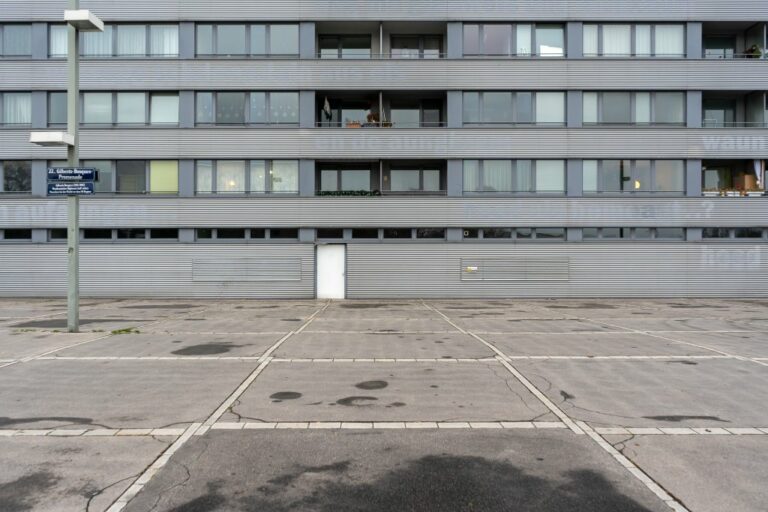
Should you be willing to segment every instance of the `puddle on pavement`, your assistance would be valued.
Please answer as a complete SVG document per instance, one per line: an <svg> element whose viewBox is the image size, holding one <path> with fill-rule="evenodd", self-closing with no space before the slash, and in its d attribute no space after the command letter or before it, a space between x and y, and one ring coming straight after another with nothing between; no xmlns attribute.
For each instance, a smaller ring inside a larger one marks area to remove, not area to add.
<svg viewBox="0 0 768 512"><path fill-rule="evenodd" d="M351 396L349 397L343 398L336 401L336 404L344 406L353 407L365 407L373 405L365 402L369 402L378 401L378 398L374 397L366 396Z"/></svg>
<svg viewBox="0 0 768 512"><path fill-rule="evenodd" d="M280 401L285 400L293 400L301 398L303 396L301 393L288 391L279 392L272 394L269 398Z"/></svg>
<svg viewBox="0 0 768 512"><path fill-rule="evenodd" d="M376 390L386 388L388 385L387 381L376 380L370 381L361 382L355 385L356 388L366 390Z"/></svg>
<svg viewBox="0 0 768 512"><path fill-rule="evenodd" d="M188 356L193 356L216 355L230 352L231 349L241 347L246 345L237 345L229 343L208 343L204 344L200 344L190 346L170 352L175 355Z"/></svg>

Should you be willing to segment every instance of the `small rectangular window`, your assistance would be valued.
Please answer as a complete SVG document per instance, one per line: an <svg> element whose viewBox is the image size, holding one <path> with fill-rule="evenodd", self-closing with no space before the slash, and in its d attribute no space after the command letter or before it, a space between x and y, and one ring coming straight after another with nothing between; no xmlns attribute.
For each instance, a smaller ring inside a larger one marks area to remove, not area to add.
<svg viewBox="0 0 768 512"><path fill-rule="evenodd" d="M435 228L418 228L416 231L416 237L419 239L445 239L445 229Z"/></svg>
<svg viewBox="0 0 768 512"><path fill-rule="evenodd" d="M726 239L730 238L730 228L703 228L703 239Z"/></svg>
<svg viewBox="0 0 768 512"><path fill-rule="evenodd" d="M373 229L360 228L352 230L352 239L378 239L379 233L379 229Z"/></svg>
<svg viewBox="0 0 768 512"><path fill-rule="evenodd" d="M117 239L146 239L146 229L136 229L131 228L127 229L117 229Z"/></svg>
<svg viewBox="0 0 768 512"><path fill-rule="evenodd" d="M536 228L536 239L550 239L565 240L565 228Z"/></svg>
<svg viewBox="0 0 768 512"><path fill-rule="evenodd" d="M196 230L196 238L199 240L203 240L212 239L213 237L213 229L207 228L201 228Z"/></svg>
<svg viewBox="0 0 768 512"><path fill-rule="evenodd" d="M217 239L245 239L246 230L237 228L218 228L217 231Z"/></svg>
<svg viewBox="0 0 768 512"><path fill-rule="evenodd" d="M48 121L49 125L54 125L58 124L63 125L67 123L67 92L49 92L48 117Z"/></svg>
<svg viewBox="0 0 768 512"><path fill-rule="evenodd" d="M298 239L298 229L288 228L271 228L270 231L270 239Z"/></svg>
<svg viewBox="0 0 768 512"><path fill-rule="evenodd" d="M483 239L511 239L513 231L511 228L484 228L483 231Z"/></svg>
<svg viewBox="0 0 768 512"><path fill-rule="evenodd" d="M260 228L254 228L250 230L250 238L253 239L265 239L266 237L266 229Z"/></svg>
<svg viewBox="0 0 768 512"><path fill-rule="evenodd" d="M386 239L412 239L412 229L408 228L385 228L383 231L383 237Z"/></svg>
<svg viewBox="0 0 768 512"><path fill-rule="evenodd" d="M638 240L650 240L652 237L652 228L634 228L634 238Z"/></svg>
<svg viewBox="0 0 768 512"><path fill-rule="evenodd" d="M162 228L158 229L150 229L150 238L153 239L176 240L179 238L179 230L170 228Z"/></svg>
<svg viewBox="0 0 768 512"><path fill-rule="evenodd" d="M763 234L763 228L736 228L735 231L735 238L740 239L757 239L762 238Z"/></svg>
<svg viewBox="0 0 768 512"><path fill-rule="evenodd" d="M324 229L317 229L317 238L322 239L344 239L344 229L332 229L326 228Z"/></svg>
<svg viewBox="0 0 768 512"><path fill-rule="evenodd" d="M463 238L466 239L478 239L479 237L479 230L475 228L465 228L463 231Z"/></svg>
<svg viewBox="0 0 768 512"><path fill-rule="evenodd" d="M656 228L656 238L664 240L685 240L685 228Z"/></svg>
<svg viewBox="0 0 768 512"><path fill-rule="evenodd" d="M58 241L67 240L68 236L67 229L50 229L49 232L49 241Z"/></svg>
<svg viewBox="0 0 768 512"><path fill-rule="evenodd" d="M112 230L108 229L83 229L83 239L88 240L112 240Z"/></svg>
<svg viewBox="0 0 768 512"><path fill-rule="evenodd" d="M586 240L597 239L599 236L599 232L598 228L583 228L582 231L582 239Z"/></svg>
<svg viewBox="0 0 768 512"><path fill-rule="evenodd" d="M32 236L32 230L28 229L5 229L4 232L4 240L31 240Z"/></svg>
<svg viewBox="0 0 768 512"><path fill-rule="evenodd" d="M516 238L519 240L526 240L533 239L533 234L534 230L531 228L518 228L514 231L516 231Z"/></svg>

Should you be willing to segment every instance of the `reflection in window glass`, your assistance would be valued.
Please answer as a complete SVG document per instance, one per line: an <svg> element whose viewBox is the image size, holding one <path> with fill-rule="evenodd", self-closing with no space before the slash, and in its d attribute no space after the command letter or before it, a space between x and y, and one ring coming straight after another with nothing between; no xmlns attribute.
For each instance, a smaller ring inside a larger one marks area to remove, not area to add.
<svg viewBox="0 0 768 512"><path fill-rule="evenodd" d="M0 47L0 55L9 56L29 56L32 54L31 47L31 26L27 24L8 24L3 26L2 35L3 35Z"/></svg>
<svg viewBox="0 0 768 512"><path fill-rule="evenodd" d="M90 124L112 124L112 93L92 93L83 93L83 123Z"/></svg>
<svg viewBox="0 0 768 512"><path fill-rule="evenodd" d="M320 190L326 192L334 191L338 191L338 171L334 170L321 170L321 186Z"/></svg>
<svg viewBox="0 0 768 512"><path fill-rule="evenodd" d="M146 165L145 161L117 161L116 190L119 193L138 194L142 194L146 192Z"/></svg>
<svg viewBox="0 0 768 512"><path fill-rule="evenodd" d="M146 26L142 25L119 25L117 28L117 56L146 56Z"/></svg>
<svg viewBox="0 0 768 512"><path fill-rule="evenodd" d="M270 55L299 55L299 27L295 24L278 24L270 26Z"/></svg>
<svg viewBox="0 0 768 512"><path fill-rule="evenodd" d="M423 180L423 190L432 192L441 191L440 178L440 170L422 170Z"/></svg>
<svg viewBox="0 0 768 512"><path fill-rule="evenodd" d="M271 189L273 193L291 193L296 194L299 190L299 162L295 160L274 160L272 164L270 175L271 183Z"/></svg>
<svg viewBox="0 0 768 512"><path fill-rule="evenodd" d="M213 93L209 92L198 92L196 96L196 123L214 123L213 112Z"/></svg>
<svg viewBox="0 0 768 512"><path fill-rule="evenodd" d="M512 93L508 92L485 92L483 95L483 123L513 123L512 100Z"/></svg>
<svg viewBox="0 0 768 512"><path fill-rule="evenodd" d="M536 29L537 55L544 57L559 57L564 56L564 30L562 26L550 25L537 25Z"/></svg>
<svg viewBox="0 0 768 512"><path fill-rule="evenodd" d="M655 189L659 192L674 192L683 193L685 190L685 162L682 160L657 160L655 163Z"/></svg>
<svg viewBox="0 0 768 512"><path fill-rule="evenodd" d="M638 160L634 162L635 169L632 186L632 190L636 192L647 192L652 191L652 168L650 160Z"/></svg>
<svg viewBox="0 0 768 512"><path fill-rule="evenodd" d="M267 36L266 25L251 25L250 28L250 53L254 56L267 56Z"/></svg>
<svg viewBox="0 0 768 512"><path fill-rule="evenodd" d="M250 115L249 122L253 124L267 124L269 121L267 113L267 94L264 92L250 92Z"/></svg>
<svg viewBox="0 0 768 512"><path fill-rule="evenodd" d="M626 92L606 92L602 94L603 102L603 109L602 122L608 124L627 124L631 123L631 106L630 93Z"/></svg>
<svg viewBox="0 0 768 512"><path fill-rule="evenodd" d="M228 56L236 56L245 55L246 25L218 25L216 32L216 51L217 55Z"/></svg>
<svg viewBox="0 0 768 512"><path fill-rule="evenodd" d="M5 161L0 163L0 169L2 169L2 188L0 192L6 192L27 193L31 192L31 162L27 161Z"/></svg>
<svg viewBox="0 0 768 512"><path fill-rule="evenodd" d="M532 26L528 24L519 24L516 28L516 54L519 56L530 56L532 53Z"/></svg>
<svg viewBox="0 0 768 512"><path fill-rule="evenodd" d="M179 98L178 94L152 94L151 99L151 124L172 124L174 125L179 123Z"/></svg>
<svg viewBox="0 0 768 512"><path fill-rule="evenodd" d="M217 160L216 185L216 189L217 193L244 193L246 189L245 184L245 161L225 160Z"/></svg>
<svg viewBox="0 0 768 512"><path fill-rule="evenodd" d="M655 95L656 106L655 111L655 123L683 124L685 121L685 95L681 92L657 92Z"/></svg>
<svg viewBox="0 0 768 512"><path fill-rule="evenodd" d="M675 240L685 240L685 228L656 228L656 239Z"/></svg>
<svg viewBox="0 0 768 512"><path fill-rule="evenodd" d="M143 124L146 122L145 113L145 93L122 92L117 94L117 123L126 124Z"/></svg>
<svg viewBox="0 0 768 512"><path fill-rule="evenodd" d="M392 191L405 192L412 192L420 190L420 179L418 170L391 170L390 175L391 182L390 186Z"/></svg>
<svg viewBox="0 0 768 512"><path fill-rule="evenodd" d="M216 124L245 124L245 93L239 92L220 92L216 94Z"/></svg>
<svg viewBox="0 0 768 512"><path fill-rule="evenodd" d="M371 187L370 180L370 170L341 170L341 190L348 191L370 191Z"/></svg>
<svg viewBox="0 0 768 512"><path fill-rule="evenodd" d="M510 25L500 25L488 24L484 26L483 41L484 55L497 55L506 56L511 54L511 41L512 33Z"/></svg>
<svg viewBox="0 0 768 512"><path fill-rule="evenodd" d="M208 194L214 192L213 185L213 162L200 160L201 161L197 161L196 176L196 193L201 194Z"/></svg>

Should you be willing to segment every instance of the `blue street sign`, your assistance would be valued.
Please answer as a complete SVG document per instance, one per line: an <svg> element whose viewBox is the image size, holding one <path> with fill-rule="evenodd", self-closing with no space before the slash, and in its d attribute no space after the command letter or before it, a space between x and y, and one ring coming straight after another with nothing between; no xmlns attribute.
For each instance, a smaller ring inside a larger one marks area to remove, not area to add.
<svg viewBox="0 0 768 512"><path fill-rule="evenodd" d="M48 168L47 178L50 183L50 181L59 182L92 182L96 180L97 169L91 168L81 168L57 167L55 168Z"/></svg>
<svg viewBox="0 0 768 512"><path fill-rule="evenodd" d="M76 181L72 182L60 181L58 182L48 182L48 195L94 195L94 182L80 182Z"/></svg>

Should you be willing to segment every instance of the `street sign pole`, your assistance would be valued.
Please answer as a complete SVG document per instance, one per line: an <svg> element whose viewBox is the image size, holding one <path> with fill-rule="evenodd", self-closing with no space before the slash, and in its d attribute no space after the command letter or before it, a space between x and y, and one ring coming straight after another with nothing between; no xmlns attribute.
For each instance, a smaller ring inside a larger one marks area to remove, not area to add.
<svg viewBox="0 0 768 512"><path fill-rule="evenodd" d="M68 332L74 333L79 332L79 201L78 195L72 195L67 198L68 205L67 256L68 260L67 307L68 312L67 319ZM79 163L79 45L78 29L71 21L68 25L68 53L67 58L68 78L67 101L67 119L68 133L72 135L74 139L73 144L67 146L67 159L69 167L77 167ZM79 0L69 0L69 9L76 11L79 7Z"/></svg>

